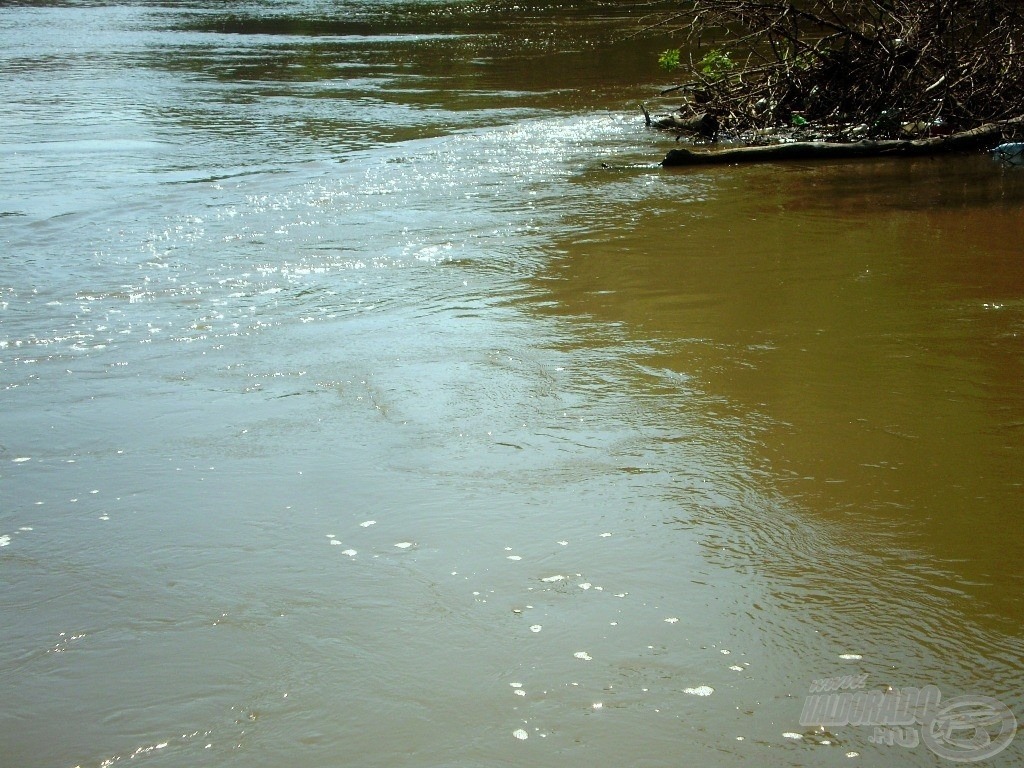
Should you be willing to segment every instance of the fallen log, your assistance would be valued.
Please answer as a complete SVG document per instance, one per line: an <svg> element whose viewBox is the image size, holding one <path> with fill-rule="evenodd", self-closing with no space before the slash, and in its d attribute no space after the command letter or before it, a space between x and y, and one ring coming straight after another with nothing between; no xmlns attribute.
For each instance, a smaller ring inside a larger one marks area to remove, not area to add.
<svg viewBox="0 0 1024 768"><path fill-rule="evenodd" d="M820 142L795 142L762 146L749 146L706 151L695 151L687 149L672 149L660 164L664 167L792 160L858 158L880 156L922 156L992 147L999 143L1008 127L1024 125L1024 117L1011 120L987 124L962 132L945 136L911 140L866 140L848 143Z"/></svg>

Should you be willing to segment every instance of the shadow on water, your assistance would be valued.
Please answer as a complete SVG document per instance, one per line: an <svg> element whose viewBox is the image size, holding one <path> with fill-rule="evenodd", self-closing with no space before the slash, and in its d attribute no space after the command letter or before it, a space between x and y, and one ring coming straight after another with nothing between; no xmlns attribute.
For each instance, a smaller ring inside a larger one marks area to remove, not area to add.
<svg viewBox="0 0 1024 768"><path fill-rule="evenodd" d="M710 471L711 485L667 481L665 491L683 513L664 522L668 528L696 532L712 562L766 579L770 596L751 617L764 631L763 642L793 649L806 643L790 633L794 616L825 638L869 648L873 676L911 675L966 687L991 684L998 695L1018 704L1024 579L1015 567L1024 555L1021 531L1024 403L1019 386L1024 377L1024 270L1019 266L1024 175L1003 172L983 156L937 162L881 162L752 168L629 176L613 182L598 209L569 219L581 236L559 241L560 256L541 277L549 296L541 309L585 328L613 323L650 353L620 353L638 366L623 386L646 404L655 465L669 460L678 442L724 441L743 451ZM654 185L653 206L622 203ZM798 664L813 663L814 652L804 647Z"/></svg>
<svg viewBox="0 0 1024 768"><path fill-rule="evenodd" d="M187 44L153 50L146 66L195 73L199 89L218 82L227 89L210 94L210 108L182 118L197 126L219 123L210 119L221 98L232 115L231 101L246 97L280 99L282 123L277 129L261 124L260 132L294 131L308 139L341 150L355 125L365 132L365 142L398 141L489 125L548 109L567 111L606 105L609 92L619 89L632 110L637 77L644 78L652 72L650 46L660 43L656 36L639 45L627 35L665 5L636 7L589 3L567 9L558 3L513 4L357 3L319 15L306 6L268 9L257 5L248 12L218 13L215 7L176 25ZM230 130L248 133L244 110L229 119ZM255 36L262 42L255 49L246 38Z"/></svg>

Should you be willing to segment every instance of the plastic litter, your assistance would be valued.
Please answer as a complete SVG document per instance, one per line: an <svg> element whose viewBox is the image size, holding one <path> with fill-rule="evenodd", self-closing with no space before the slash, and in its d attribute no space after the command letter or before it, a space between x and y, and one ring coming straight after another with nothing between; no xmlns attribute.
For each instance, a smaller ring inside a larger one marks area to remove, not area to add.
<svg viewBox="0 0 1024 768"><path fill-rule="evenodd" d="M992 150L994 158L1000 162L1007 165L1024 165L1024 142L1018 142L1016 143L1005 143L998 146Z"/></svg>

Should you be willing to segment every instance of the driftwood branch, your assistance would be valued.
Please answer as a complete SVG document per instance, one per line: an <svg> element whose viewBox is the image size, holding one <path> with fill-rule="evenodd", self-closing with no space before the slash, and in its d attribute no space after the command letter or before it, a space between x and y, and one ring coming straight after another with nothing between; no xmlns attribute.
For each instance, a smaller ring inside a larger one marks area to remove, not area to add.
<svg viewBox="0 0 1024 768"><path fill-rule="evenodd" d="M681 27L700 48L710 33L716 50L688 67L692 107L715 114L724 130L736 134L802 124L865 126L870 139L902 140L901 125L924 122L941 131L961 131L1017 116L1024 101L1024 5L1020 0L688 0L684 11L673 16L671 25Z"/></svg>
<svg viewBox="0 0 1024 768"><path fill-rule="evenodd" d="M695 151L687 149L672 149L661 163L665 167L716 164L730 164L784 160L859 158L877 156L921 156L978 149L995 146L1009 128L1024 125L1024 117L998 123L986 124L973 129L947 136L913 140L867 140L850 143L812 142L796 142L764 146L755 146L706 151Z"/></svg>

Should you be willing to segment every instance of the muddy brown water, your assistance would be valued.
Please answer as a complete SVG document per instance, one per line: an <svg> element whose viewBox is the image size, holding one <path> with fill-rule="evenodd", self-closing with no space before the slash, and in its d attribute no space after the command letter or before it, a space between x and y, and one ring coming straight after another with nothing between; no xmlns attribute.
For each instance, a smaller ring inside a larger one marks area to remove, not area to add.
<svg viewBox="0 0 1024 768"><path fill-rule="evenodd" d="M1024 578L1024 175L982 156L666 171L653 165L674 143L644 129L636 104L665 84L654 60L666 37L623 38L645 22L650 6L577 3L196 2L12 4L0 8L0 758L6 766L219 765L271 766L928 765L950 763L927 741L899 747L870 725L831 725L824 734L800 717L815 680L851 676L870 689L937 686L945 697L991 697L1024 716ZM1017 738L985 764L1016 765L1023 755Z"/></svg>

